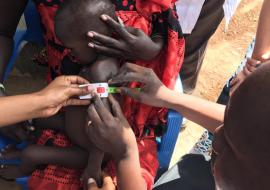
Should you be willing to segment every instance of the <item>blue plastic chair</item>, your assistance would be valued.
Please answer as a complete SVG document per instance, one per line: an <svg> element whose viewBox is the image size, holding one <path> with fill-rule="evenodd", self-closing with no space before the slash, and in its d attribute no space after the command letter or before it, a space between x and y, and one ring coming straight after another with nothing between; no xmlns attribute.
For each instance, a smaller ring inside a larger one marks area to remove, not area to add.
<svg viewBox="0 0 270 190"><path fill-rule="evenodd" d="M40 45L43 45L43 41L42 30L40 21L40 17L38 13L32 0L29 0L29 1L26 8L24 12L24 14L26 25L27 28L22 30L18 29L17 30L15 34L13 39L14 41L14 46L13 44L14 49L11 57L8 64L5 72L4 79L6 79L9 74L12 70L15 61L20 51L22 42L26 41L28 42L32 42L36 43Z"/></svg>
<svg viewBox="0 0 270 190"><path fill-rule="evenodd" d="M0 135L0 148L1 150L5 148L8 145L12 144L16 144L15 142L4 136ZM27 185L28 181L28 177L21 177L23 178L18 178L16 179L16 183L20 186L22 190L28 190ZM0 164L6 164L17 165L21 163L21 161L16 159L10 160L4 160L0 159ZM23 143L25 142L16 145L17 150L18 149L24 149L27 145L27 143Z"/></svg>
<svg viewBox="0 0 270 190"><path fill-rule="evenodd" d="M158 158L160 166L160 169L165 170L169 168L170 163L174 150L179 134L182 124L183 119L182 115L177 112L173 110L169 110L168 114L167 123L167 130L165 134L160 138L162 139L157 139L158 145ZM177 81L175 90L179 92L179 93L183 93L183 89L180 77L179 77Z"/></svg>
<svg viewBox="0 0 270 190"><path fill-rule="evenodd" d="M32 42L39 43L37 44L43 45L42 29L41 28L40 17L35 7L35 6L31 0L29 0L28 4L25 10L24 15L26 23L27 28L24 30L17 30L14 39L14 50L11 58L5 72L5 80L13 68L14 63L19 53L21 44L23 41ZM158 145L158 157L160 164L160 168L167 169L169 166L174 149L179 133L182 123L182 116L178 113L172 110L170 110L168 114L168 121L167 130L165 134L164 134L162 138L157 139ZM24 177L16 179L17 184L21 186L23 190L28 190L27 185L28 177ZM4 137L0 136L0 149L4 148L11 143L15 143ZM17 160L0 160L0 164L18 164L21 163ZM177 88L182 92L182 87L181 82L179 77ZM21 144L17 146L21 148L26 144Z"/></svg>

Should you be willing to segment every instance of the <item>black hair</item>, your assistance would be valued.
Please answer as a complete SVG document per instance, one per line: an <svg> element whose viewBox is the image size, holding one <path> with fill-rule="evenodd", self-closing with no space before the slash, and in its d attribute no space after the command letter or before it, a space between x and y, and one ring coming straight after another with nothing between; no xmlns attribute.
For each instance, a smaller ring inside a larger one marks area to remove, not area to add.
<svg viewBox="0 0 270 190"><path fill-rule="evenodd" d="M65 0L60 6L56 14L55 19L55 32L57 36L60 40L64 38L75 37L86 37L86 33L89 31L96 31L105 35L111 35L109 28L105 24L100 18L101 14L106 14L110 16L116 20L115 10L114 6L110 0Z"/></svg>

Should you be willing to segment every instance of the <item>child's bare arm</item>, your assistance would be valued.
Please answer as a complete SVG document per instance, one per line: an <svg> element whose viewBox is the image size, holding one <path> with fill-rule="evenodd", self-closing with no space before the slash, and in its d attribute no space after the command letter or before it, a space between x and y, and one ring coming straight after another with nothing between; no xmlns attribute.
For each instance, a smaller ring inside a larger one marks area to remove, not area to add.
<svg viewBox="0 0 270 190"><path fill-rule="evenodd" d="M63 132L65 131L64 127L65 121L64 113L63 113L60 112L55 115L51 117L47 118L38 118L33 120L34 124L35 127L39 129L46 129L59 130Z"/></svg>

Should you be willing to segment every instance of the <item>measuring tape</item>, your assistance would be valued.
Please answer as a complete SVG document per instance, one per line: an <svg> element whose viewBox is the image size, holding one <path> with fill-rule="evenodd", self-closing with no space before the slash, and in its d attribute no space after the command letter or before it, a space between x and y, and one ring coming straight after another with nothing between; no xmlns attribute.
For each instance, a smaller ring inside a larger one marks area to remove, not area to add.
<svg viewBox="0 0 270 190"><path fill-rule="evenodd" d="M106 98L110 94L118 93L117 88L118 87L110 87L109 88L108 83L94 83L90 84L86 84L78 86L81 88L88 87L89 87L95 91L101 98ZM89 95L80 96L79 99L90 99L92 98L91 94L87 94Z"/></svg>
<svg viewBox="0 0 270 190"><path fill-rule="evenodd" d="M109 87L108 83L94 83L90 84L86 84L78 86L81 88L89 87L95 91L101 98L107 98L109 94L114 94L119 93L118 88L119 87ZM87 94L89 95L79 96L79 99L83 99L82 100L86 99L90 99L92 98L91 94ZM139 91L142 89L140 88L134 88Z"/></svg>

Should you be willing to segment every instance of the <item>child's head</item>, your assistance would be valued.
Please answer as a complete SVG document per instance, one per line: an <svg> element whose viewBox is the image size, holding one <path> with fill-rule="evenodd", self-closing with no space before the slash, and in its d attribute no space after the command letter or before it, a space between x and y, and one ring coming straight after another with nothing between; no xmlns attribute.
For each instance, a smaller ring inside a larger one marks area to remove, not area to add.
<svg viewBox="0 0 270 190"><path fill-rule="evenodd" d="M97 56L96 52L92 49L88 47L87 31L94 31L104 35L111 36L111 31L100 18L101 14L106 14L116 19L114 6L110 0L66 0L59 9L55 17L55 32L58 38L67 48L71 49L73 55L82 63L90 63L94 61Z"/></svg>

